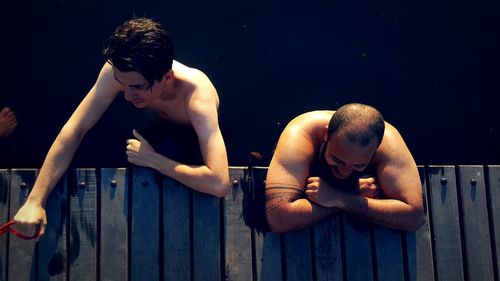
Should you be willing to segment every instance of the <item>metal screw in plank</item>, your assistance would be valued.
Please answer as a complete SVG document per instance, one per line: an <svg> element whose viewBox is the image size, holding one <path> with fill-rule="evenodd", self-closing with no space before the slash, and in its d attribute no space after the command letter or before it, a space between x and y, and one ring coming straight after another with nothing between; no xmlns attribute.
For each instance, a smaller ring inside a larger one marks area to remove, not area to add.
<svg viewBox="0 0 500 281"><path fill-rule="evenodd" d="M117 185L117 181L116 180L112 180L110 183L111 188L112 187L116 187Z"/></svg>
<svg viewBox="0 0 500 281"><path fill-rule="evenodd" d="M78 185L80 189L81 188L85 188L86 184L86 182L84 181L80 181Z"/></svg>
<svg viewBox="0 0 500 281"><path fill-rule="evenodd" d="M472 185L476 185L477 184L477 180L474 178L473 177L470 181L470 182Z"/></svg>
<svg viewBox="0 0 500 281"><path fill-rule="evenodd" d="M446 177L442 177L441 179L441 183L442 185L446 185L447 183L447 178Z"/></svg>
<svg viewBox="0 0 500 281"><path fill-rule="evenodd" d="M27 186L26 182L21 182L20 185L21 190L22 189L26 189L27 187Z"/></svg>
<svg viewBox="0 0 500 281"><path fill-rule="evenodd" d="M234 179L232 183L233 187L237 187L239 185L239 181L235 179L235 181Z"/></svg>

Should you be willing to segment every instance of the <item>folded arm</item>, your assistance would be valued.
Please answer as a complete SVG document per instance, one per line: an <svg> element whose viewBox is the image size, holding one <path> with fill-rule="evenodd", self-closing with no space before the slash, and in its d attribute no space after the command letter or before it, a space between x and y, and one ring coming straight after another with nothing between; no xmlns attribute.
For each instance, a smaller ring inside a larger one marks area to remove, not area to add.
<svg viewBox="0 0 500 281"><path fill-rule="evenodd" d="M204 165L189 165L177 162L156 152L141 136L137 134L141 146L146 146L147 148L130 147L131 143L127 148L127 153L129 161L137 165L150 167L169 177L174 179L195 190L223 198L229 189L229 174L227 156L225 145L218 123L217 110L217 106L213 96L207 95L203 95L200 97L192 98L188 106L189 115L193 126L197 134L204 163Z"/></svg>
<svg viewBox="0 0 500 281"><path fill-rule="evenodd" d="M372 198L358 194L352 194L324 184L314 178L310 178L306 193L309 199L327 208L337 208L344 211L382 226L399 230L414 231L418 229L423 222L422 189L417 168L410 153L399 134L393 127L388 126L389 131L384 137L384 141L379 149L375 158L377 169L377 176L379 187L384 195L383 198Z"/></svg>
<svg viewBox="0 0 500 281"><path fill-rule="evenodd" d="M273 232L279 233L288 231L301 229L312 225L338 211L333 208L326 208L312 202L306 198L305 192L305 185L310 173L310 168L318 152L317 149L318 145L314 144L310 133L303 133L302 119L300 117L293 120L287 126L281 135L269 167L266 180L266 216L269 226Z"/></svg>

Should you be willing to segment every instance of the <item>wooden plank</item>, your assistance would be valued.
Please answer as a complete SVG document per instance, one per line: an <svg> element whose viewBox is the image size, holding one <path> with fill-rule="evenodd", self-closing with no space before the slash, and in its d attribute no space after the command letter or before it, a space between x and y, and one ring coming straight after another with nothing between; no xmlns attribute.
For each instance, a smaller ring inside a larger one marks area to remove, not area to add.
<svg viewBox="0 0 500 281"><path fill-rule="evenodd" d="M8 280L13 281L18 280L22 281L31 280L36 280L36 254L35 241L33 240L27 241L19 239L11 235L9 238L9 257ZM24 203L28 196L35 181L37 173L36 170L20 169L12 170L10 192L10 216L13 217Z"/></svg>
<svg viewBox="0 0 500 281"><path fill-rule="evenodd" d="M372 259L371 234L372 224L357 218L348 214L343 214L344 247L345 259L343 260L345 271L346 281L367 281L374 280Z"/></svg>
<svg viewBox="0 0 500 281"><path fill-rule="evenodd" d="M459 166L460 184L461 206L463 221L464 241L466 256L466 267L467 276L469 281L478 280L493 280L494 278L490 237L488 213L487 208L486 193L483 166Z"/></svg>
<svg viewBox="0 0 500 281"><path fill-rule="evenodd" d="M209 195L194 191L193 194L193 256L193 277L195 281L210 280L221 280L221 254L220 209L221 199Z"/></svg>
<svg viewBox="0 0 500 281"><path fill-rule="evenodd" d="M97 192L96 169L76 169L76 174L75 179L70 187L70 254L69 252L70 260L69 275L70 279L87 280L97 280Z"/></svg>
<svg viewBox="0 0 500 281"><path fill-rule="evenodd" d="M312 253L311 246L311 227L303 230L288 232L283 234L285 243L285 253L286 281L312 281L313 279Z"/></svg>
<svg viewBox="0 0 500 281"><path fill-rule="evenodd" d="M252 229L244 222L243 208L250 208L243 202L248 202L251 196L250 189L248 182L248 169L240 168L230 168L230 179L232 186L229 193L224 199L224 238L225 260L225 280L253 281L252 266Z"/></svg>
<svg viewBox="0 0 500 281"><path fill-rule="evenodd" d="M160 200L159 202L160 195L158 186L155 181L153 170L144 168L137 168L133 170L131 228L131 280L160 280L160 270L159 265L160 249Z"/></svg>
<svg viewBox="0 0 500 281"><path fill-rule="evenodd" d="M424 223L416 232L406 232L405 237L405 244L407 256L406 257L407 269L406 267L408 281L434 281L434 270L432 256L432 249L430 225L427 185L425 170L423 167L419 167L419 172L423 190Z"/></svg>
<svg viewBox="0 0 500 281"><path fill-rule="evenodd" d="M191 194L191 190L187 187L176 181L164 176L163 183L163 209L164 255L164 280L191 280L191 229L190 224L191 208L190 204Z"/></svg>
<svg viewBox="0 0 500 281"><path fill-rule="evenodd" d="M458 201L456 181L455 170L454 166L429 166L429 182L430 208L432 216L431 223L434 239L434 252L435 268L437 280L444 281L459 281L464 280L459 216L458 211Z"/></svg>
<svg viewBox="0 0 500 281"><path fill-rule="evenodd" d="M267 232L265 227L256 227L254 232L255 234L255 267L256 271L255 275L257 281L267 281L282 280L283 275L282 270L281 243L280 235L275 234L271 232ZM267 172L267 168L262 168L258 167L252 169L251 176L251 183L254 196L253 204L254 214L258 214L255 221L266 221L265 214L265 180Z"/></svg>
<svg viewBox="0 0 500 281"><path fill-rule="evenodd" d="M488 166L488 170L489 174L488 181L489 184L487 189L489 197L490 204L490 210L491 222L494 236L492 238L494 244L492 248L495 253L493 263L494 267L494 271L496 275L496 280L500 279L500 261L499 257L500 253L500 165L492 165Z"/></svg>
<svg viewBox="0 0 500 281"><path fill-rule="evenodd" d="M339 281L343 280L343 276L341 246L340 215L336 215L329 218L329 219L314 226L315 259L316 280L332 281Z"/></svg>
<svg viewBox="0 0 500 281"><path fill-rule="evenodd" d="M9 198L10 182L10 172L5 169L0 169L0 224L4 224L8 219ZM0 238L0 281L7 280L7 235L1 235Z"/></svg>
<svg viewBox="0 0 500 281"><path fill-rule="evenodd" d="M128 190L127 172L125 168L101 169L101 177L100 200L101 204L100 213L100 265L99 267L101 280L128 280L128 212L129 214L128 200L129 188Z"/></svg>
<svg viewBox="0 0 500 281"><path fill-rule="evenodd" d="M67 262L68 253L66 240L68 224L68 196L67 177L63 176L59 182L55 187L49 196L46 205L46 212L48 223L45 230L45 234L40 238L39 245L38 268L38 276L39 280L67 280L68 265Z"/></svg>
<svg viewBox="0 0 500 281"><path fill-rule="evenodd" d="M377 280L398 281L404 281L405 278L404 273L404 265L402 251L401 232L385 228L379 226L375 226L374 231L374 236L376 260L376 267Z"/></svg>

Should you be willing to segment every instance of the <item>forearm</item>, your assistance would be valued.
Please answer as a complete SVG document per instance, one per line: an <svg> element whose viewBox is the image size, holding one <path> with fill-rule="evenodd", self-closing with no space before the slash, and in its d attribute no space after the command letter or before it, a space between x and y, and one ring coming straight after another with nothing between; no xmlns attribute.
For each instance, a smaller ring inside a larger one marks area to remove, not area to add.
<svg viewBox="0 0 500 281"><path fill-rule="evenodd" d="M44 207L48 196L67 169L75 152L79 145L83 136L72 137L72 134L63 128L52 145L39 172L37 179L29 196L28 201L34 204L37 204Z"/></svg>
<svg viewBox="0 0 500 281"><path fill-rule="evenodd" d="M216 169L215 167L211 169L206 165L188 165L177 162L162 155L154 152L151 157L150 167L169 177L174 179L191 188L197 191L213 195L217 197L224 197L229 189L229 174L227 168L223 169Z"/></svg>
<svg viewBox="0 0 500 281"><path fill-rule="evenodd" d="M304 195L299 192L291 193L289 188L278 188L282 191L275 192L277 191L271 192L271 188L266 190L266 215L269 226L273 232L278 233L302 229L312 225L320 221L337 212L337 209L333 208L326 208L316 204L304 198L299 198Z"/></svg>
<svg viewBox="0 0 500 281"><path fill-rule="evenodd" d="M344 194L343 203L338 206L341 210L370 221L384 227L401 230L410 231L414 231L419 228L423 221L423 211L421 207L416 207L399 200L393 199L374 199L352 194Z"/></svg>

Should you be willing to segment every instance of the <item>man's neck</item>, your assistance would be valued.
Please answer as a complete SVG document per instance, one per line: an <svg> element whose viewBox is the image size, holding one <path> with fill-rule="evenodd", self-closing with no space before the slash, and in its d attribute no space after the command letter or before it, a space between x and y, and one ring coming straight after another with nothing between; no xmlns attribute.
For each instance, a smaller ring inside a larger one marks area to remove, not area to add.
<svg viewBox="0 0 500 281"><path fill-rule="evenodd" d="M151 111L156 112L163 111L166 103L171 103L180 98L182 94L182 90L180 86L179 87L180 82L177 77L173 76L170 81L165 81L162 85L161 93L157 99L148 107Z"/></svg>

